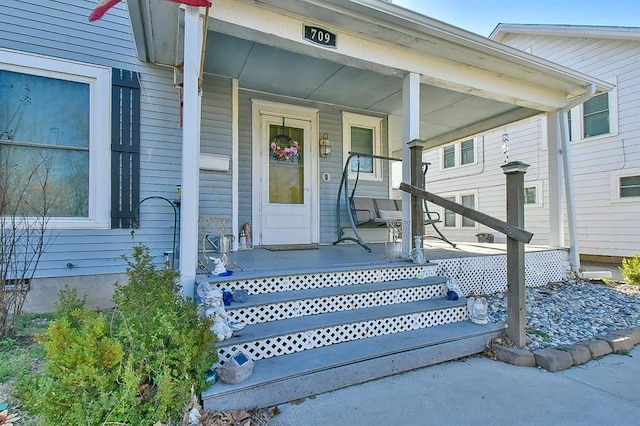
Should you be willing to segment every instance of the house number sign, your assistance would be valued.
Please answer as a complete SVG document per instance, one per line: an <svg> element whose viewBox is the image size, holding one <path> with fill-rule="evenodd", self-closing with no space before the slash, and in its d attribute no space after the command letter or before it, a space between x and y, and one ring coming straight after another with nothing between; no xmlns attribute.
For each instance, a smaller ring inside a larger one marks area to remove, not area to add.
<svg viewBox="0 0 640 426"><path fill-rule="evenodd" d="M336 48L337 35L325 29L313 26L304 25L304 39L305 39L319 45L327 47L331 47Z"/></svg>

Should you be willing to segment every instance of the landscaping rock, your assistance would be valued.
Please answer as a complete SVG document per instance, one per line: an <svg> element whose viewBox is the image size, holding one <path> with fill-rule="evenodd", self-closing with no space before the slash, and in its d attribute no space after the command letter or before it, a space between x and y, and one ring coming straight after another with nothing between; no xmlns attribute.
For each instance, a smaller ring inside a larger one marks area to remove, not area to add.
<svg viewBox="0 0 640 426"><path fill-rule="evenodd" d="M573 366L573 358L569 353L555 349L542 349L533 352L535 359L537 365L550 372L554 372L567 369Z"/></svg>
<svg viewBox="0 0 640 426"><path fill-rule="evenodd" d="M588 347L581 345L575 344L577 345L568 345L559 347L556 349L569 353L572 357L573 361L573 365L579 365L587 363L591 358L591 352Z"/></svg>
<svg viewBox="0 0 640 426"><path fill-rule="evenodd" d="M605 341L610 345L613 352L630 351L634 345L631 339L625 335L620 335L611 333L603 336L598 336L598 338Z"/></svg>
<svg viewBox="0 0 640 426"><path fill-rule="evenodd" d="M495 345L494 348L497 358L502 361L506 363L518 366L536 366L535 358L532 352L529 350L499 345Z"/></svg>

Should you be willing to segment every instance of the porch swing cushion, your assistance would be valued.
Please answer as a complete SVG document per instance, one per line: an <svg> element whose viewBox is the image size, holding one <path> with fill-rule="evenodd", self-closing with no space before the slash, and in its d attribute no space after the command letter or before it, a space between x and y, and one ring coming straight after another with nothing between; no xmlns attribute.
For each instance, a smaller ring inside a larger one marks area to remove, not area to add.
<svg viewBox="0 0 640 426"><path fill-rule="evenodd" d="M364 197L354 197L351 201L351 207L353 212L354 222L356 227L379 227L386 226L391 221L399 221L403 219L402 212L402 200L387 199ZM424 225L432 224L441 222L439 214L434 212L430 214L435 216L435 218L428 217L425 212Z"/></svg>

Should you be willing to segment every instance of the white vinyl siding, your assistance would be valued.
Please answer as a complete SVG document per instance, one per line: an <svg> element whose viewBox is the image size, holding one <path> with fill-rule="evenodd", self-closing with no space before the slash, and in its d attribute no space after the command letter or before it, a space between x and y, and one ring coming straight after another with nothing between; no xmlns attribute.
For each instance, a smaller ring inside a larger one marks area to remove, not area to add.
<svg viewBox="0 0 640 426"><path fill-rule="evenodd" d="M631 256L639 250L640 230L637 221L640 216L640 200L637 196L621 197L621 187L634 179L622 179L626 177L640 176L640 144L636 143L640 135L640 69L637 65L640 54L640 44L637 39L620 39L575 33L574 37L561 35L525 34L509 34L500 42L524 50L528 49L535 55L616 85L615 89L606 95L609 111L609 132L586 137L582 105L571 110L572 164L578 236L581 253L608 256ZM531 128L516 137L515 130L509 127L512 142L518 140L520 151L514 155L515 144L511 144L510 159L519 160L531 165L525 176L525 186L530 185L530 180L543 182L542 188L548 188L547 154L536 151L537 144L529 138L546 143L546 132ZM532 244L548 244L548 194L541 192L537 196L542 205L536 209L531 203L526 206L525 228L534 233ZM504 207L504 195L500 193L498 178L493 179L483 175L480 189L484 211L500 214ZM487 162L484 169L488 171L500 165L503 159L495 155L487 142ZM459 183L449 179L446 184L461 187ZM565 222L565 243L570 243ZM522 145L528 145L532 150L527 152ZM495 196L489 197L488 192L494 192ZM466 240L472 240L473 235L469 235ZM433 174L430 186L433 190ZM494 136L486 135L487 141ZM489 205L491 199L496 205Z"/></svg>

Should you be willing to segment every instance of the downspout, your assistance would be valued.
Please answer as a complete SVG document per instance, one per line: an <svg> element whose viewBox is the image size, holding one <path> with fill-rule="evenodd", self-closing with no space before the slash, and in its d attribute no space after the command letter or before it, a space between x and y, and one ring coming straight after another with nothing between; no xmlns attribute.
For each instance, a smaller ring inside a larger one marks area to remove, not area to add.
<svg viewBox="0 0 640 426"><path fill-rule="evenodd" d="M573 108L591 99L595 94L596 89L594 84L591 84L585 93L579 97L571 101L559 110L558 119L558 127L560 130L560 140L562 153L565 190L569 230L569 235L571 243L570 248L570 260L573 273L578 277L580 270L579 245L577 233L575 205L571 155L571 148L568 139L568 135L569 131L568 126L567 112Z"/></svg>

